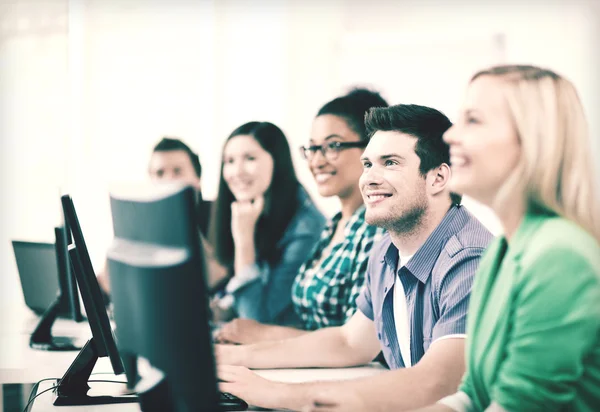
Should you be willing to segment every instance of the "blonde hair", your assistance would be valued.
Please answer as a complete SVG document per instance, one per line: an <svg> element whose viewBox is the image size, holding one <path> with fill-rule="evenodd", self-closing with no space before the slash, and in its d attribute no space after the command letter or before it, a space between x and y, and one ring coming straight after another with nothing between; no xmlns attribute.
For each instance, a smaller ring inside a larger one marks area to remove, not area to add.
<svg viewBox="0 0 600 412"><path fill-rule="evenodd" d="M509 65L493 67L479 72L472 77L471 82L482 76L491 76L500 79L521 145L521 156L517 165L498 193L495 206L500 210L510 202L513 193L525 193L529 207L548 210L575 222L600 241L600 227L598 219L598 187L595 178L591 143L584 111L576 90L572 83L554 72L532 66Z"/></svg>

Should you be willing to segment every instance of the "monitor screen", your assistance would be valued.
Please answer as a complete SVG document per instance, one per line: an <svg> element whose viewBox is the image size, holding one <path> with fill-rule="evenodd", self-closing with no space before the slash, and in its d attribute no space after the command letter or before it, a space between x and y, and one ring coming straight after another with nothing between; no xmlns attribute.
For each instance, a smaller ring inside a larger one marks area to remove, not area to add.
<svg viewBox="0 0 600 412"><path fill-rule="evenodd" d="M61 199L66 221L71 232L72 242L68 248L71 265L76 278L78 287L81 294L91 331L92 337L83 348L77 357L57 384L55 405L82 405L133 402L137 402L137 397L87 396L89 387L87 383L98 357L109 357L114 373L119 374L124 373L124 367L119 355L99 285L97 281L72 199L69 195L63 195Z"/></svg>
<svg viewBox="0 0 600 412"><path fill-rule="evenodd" d="M141 358L160 372L163 397L155 393L150 399L161 401L164 410L186 411L243 410L248 406L240 399L225 396L218 392L209 319L209 313L204 261L196 220L194 192L192 187L174 183L131 187L122 187L111 190L111 206L115 239L108 253L108 265L120 353ZM143 410L145 394L138 392ZM144 374L138 387L146 387Z"/></svg>
<svg viewBox="0 0 600 412"><path fill-rule="evenodd" d="M55 301L59 293L59 274L57 262L57 255L55 245L51 243L31 242L27 241L13 240L12 244L23 294L26 305L37 314L40 315ZM62 317L70 315L68 307L62 304L59 313Z"/></svg>

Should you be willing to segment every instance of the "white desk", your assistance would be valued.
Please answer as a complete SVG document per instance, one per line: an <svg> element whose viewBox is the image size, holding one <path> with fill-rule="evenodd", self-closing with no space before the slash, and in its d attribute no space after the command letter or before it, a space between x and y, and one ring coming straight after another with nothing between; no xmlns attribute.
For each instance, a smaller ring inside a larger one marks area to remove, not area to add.
<svg viewBox="0 0 600 412"><path fill-rule="evenodd" d="M261 370L256 372L265 378L277 381L294 382L303 382L319 380L340 380L349 379L378 374L385 370L380 364L371 364L360 367L333 369L292 369L270 370ZM96 412L107 412L111 411L126 412L140 412L139 404L130 404L104 405L69 407L65 412L89 411ZM52 405L54 398L52 391L48 391L35 400L32 407L31 412L61 412L64 407L56 407ZM113 383L91 383L89 395L118 395L121 389L119 384ZM123 380L120 376L99 375L97 376L92 376L91 379L115 380ZM38 393L44 390L52 387L52 381L47 381L40 384ZM260 408L253 408L251 407L247 410L265 410Z"/></svg>
<svg viewBox="0 0 600 412"><path fill-rule="evenodd" d="M26 308L18 309L14 308L9 317L3 316L4 320L11 319L8 323L3 322L0 331L0 383L34 383L46 378L61 378L79 352L50 352L31 349L28 344L30 331L36 326L38 318ZM300 369L260 370L255 372L268 379L286 382L302 382L320 380L343 380L378 374L385 370L380 364L371 364L362 367L333 369ZM140 412L139 404L127 404L72 407L56 407L52 404L54 397L52 391L48 391L35 400L31 412L50 411L54 412L99 411L105 412L114 411L124 412L133 411ZM87 322L78 323L59 319L54 325L53 334L57 336L69 336L81 339L81 345L92 336ZM114 376L108 358L99 358L90 380L125 380L124 375ZM125 385L113 383L90 383L90 395L118 395ZM53 380L40 383L38 393L52 386Z"/></svg>

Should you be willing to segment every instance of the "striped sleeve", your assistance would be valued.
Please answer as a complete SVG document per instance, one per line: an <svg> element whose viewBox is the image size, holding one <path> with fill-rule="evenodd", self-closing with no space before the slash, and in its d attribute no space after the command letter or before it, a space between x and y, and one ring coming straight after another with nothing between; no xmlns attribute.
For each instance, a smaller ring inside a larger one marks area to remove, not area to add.
<svg viewBox="0 0 600 412"><path fill-rule="evenodd" d="M462 250L453 257L449 269L441 281L437 293L439 313L438 319L432 333L432 342L449 335L464 335L466 332L466 322L469 299L474 277L478 267L481 256L483 252L483 248L467 248Z"/></svg>

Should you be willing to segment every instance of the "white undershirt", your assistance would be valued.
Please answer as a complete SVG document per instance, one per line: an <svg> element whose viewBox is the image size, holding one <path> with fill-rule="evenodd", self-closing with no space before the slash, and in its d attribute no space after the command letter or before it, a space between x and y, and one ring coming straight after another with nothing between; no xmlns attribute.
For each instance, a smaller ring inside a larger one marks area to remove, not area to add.
<svg viewBox="0 0 600 412"><path fill-rule="evenodd" d="M396 272L396 277L394 289L393 303L394 319L398 342L400 350L404 363L407 368L412 366L411 360L410 333L409 320L405 293L402 282L397 274L399 270L409 262L413 255L402 258L399 253L398 266Z"/></svg>

